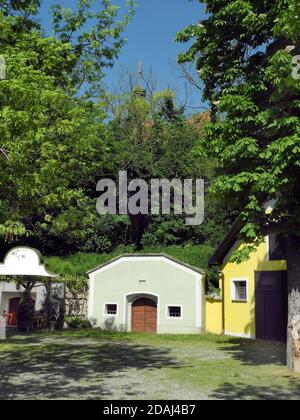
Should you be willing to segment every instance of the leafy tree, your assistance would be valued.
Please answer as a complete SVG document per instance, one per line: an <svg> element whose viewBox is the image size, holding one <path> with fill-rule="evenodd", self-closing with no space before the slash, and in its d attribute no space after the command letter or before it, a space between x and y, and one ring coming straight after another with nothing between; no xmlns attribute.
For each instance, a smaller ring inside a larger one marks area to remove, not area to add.
<svg viewBox="0 0 300 420"><path fill-rule="evenodd" d="M35 287L36 283L35 279L29 278L25 279L20 277L15 279L16 283L23 287L24 289L19 305L17 316L17 326L20 331L28 331L33 329L35 308L35 304L31 296L32 289Z"/></svg>
<svg viewBox="0 0 300 420"><path fill-rule="evenodd" d="M38 27L35 17L41 4L40 0L0 0L0 10L5 17L15 17L13 25L16 30L32 29L32 27Z"/></svg>
<svg viewBox="0 0 300 420"><path fill-rule="evenodd" d="M113 215L100 216L96 215L92 224L89 220L87 224L82 226L82 236L80 241L79 250L87 253L91 252L96 253L110 253L114 249L120 245L125 245L129 244L131 240L130 233L130 222L126 216L119 215L111 216ZM91 209L91 212L95 212L95 209Z"/></svg>
<svg viewBox="0 0 300 420"><path fill-rule="evenodd" d="M56 41L46 40L37 34L31 34L29 38L20 39L17 46L9 49L7 61L9 79L0 82L0 98L1 104L0 113L1 155L0 159L1 175L1 217L0 234L9 241L13 241L16 236L25 236L31 233L42 234L45 230L53 235L60 234L75 226L87 203L88 193L92 188L96 174L101 168L101 162L97 159L105 154L105 136L100 113L95 105L68 97L61 88L57 87L52 77L42 70L55 61L55 54L65 50ZM43 49L48 58L43 61L30 46L34 38L34 46ZM36 70L39 62L40 69Z"/></svg>
<svg viewBox="0 0 300 420"><path fill-rule="evenodd" d="M119 7L112 4L111 0L102 0L96 4L95 0L78 0L75 10L58 5L54 5L51 9L53 16L53 28L56 38L64 44L69 44L74 55L75 61L70 77L71 86L77 90L86 89L88 95L93 95L98 92L103 75L103 70L108 67L112 67L115 60L125 43L123 32L131 20L134 14L135 6L134 0L125 0L129 11L121 20L119 17Z"/></svg>
<svg viewBox="0 0 300 420"><path fill-rule="evenodd" d="M135 8L134 0L126 0L127 12L124 16L119 17L119 7L112 4L111 0L102 0L96 4L94 0L77 0L76 6L72 8L67 8L60 5L53 5L50 9L52 17L52 27L54 34L54 39L60 44L65 46L66 51L60 51L61 67L57 62L59 50L54 56L56 60L52 65L48 65L48 71L56 78L56 82L71 93L86 92L87 95L98 95L104 69L112 66L114 62L125 43L123 32L133 17ZM43 29L38 22L38 13L41 4L41 0L0 0L0 15L10 22L11 31L6 42L11 44L18 40L19 33L29 33L33 30L40 30L42 34Z"/></svg>
<svg viewBox="0 0 300 420"><path fill-rule="evenodd" d="M66 248L84 237L82 226L92 226L95 220L95 182L105 169L104 164L109 147L103 121L105 117L100 105L74 95L79 89L77 74L84 74L85 82L91 87L96 73L112 62L123 43L121 33L128 20L113 24L118 10L105 0L102 12L89 13L91 2L79 2L79 9L73 13L61 8L54 9L57 38L45 37L38 25L27 24L37 13L39 2L34 1L20 2L0 2L0 54L5 56L7 65L7 80L0 80L0 167L1 171L0 236L9 246L19 240L27 242L41 238L44 244L55 247L60 241ZM98 28L88 34L83 28L91 18ZM103 43L94 41L96 36L101 38ZM116 43L109 48L112 37ZM68 43L65 37L67 31L70 36ZM105 53L101 49L105 43Z"/></svg>
<svg viewBox="0 0 300 420"><path fill-rule="evenodd" d="M127 170L129 179L142 178L149 183L153 178L164 179L192 179L205 178L208 187L214 175L215 161L206 155L206 147L203 132L205 125L211 120L208 113L186 118L181 107L176 104L175 94L169 90L157 92L151 78L142 77L137 80L130 74L128 87L115 96L107 96L106 101L112 113L112 120L109 124L113 148L111 160L115 163L112 169L113 177L121 170ZM183 217L147 216L139 215L131 218L132 236L138 250L144 245L158 245L183 244L191 241L197 243L207 241L208 233L204 234L204 226L193 228L186 226ZM214 235L213 243L221 239L221 235L225 233L228 223L223 216L222 229L218 228L219 232ZM207 207L208 214L212 215L213 211L218 206L211 199ZM218 209L221 219L224 214L219 204ZM210 234L214 230L211 223Z"/></svg>
<svg viewBox="0 0 300 420"><path fill-rule="evenodd" d="M35 304L33 300L30 295L24 293L20 301L18 308L17 321L17 325L19 330L25 332L29 331L33 329L34 320Z"/></svg>
<svg viewBox="0 0 300 420"><path fill-rule="evenodd" d="M242 254L235 255L237 260L247 257L270 230L282 232L288 237L289 326L295 316L300 314L300 232L299 227L300 213L299 184L300 148L300 122L299 118L300 78L295 77L292 66L293 56L300 54L300 33L299 22L300 4L298 0L255 1L245 0L205 0L207 11L207 18L198 25L192 25L177 35L177 40L181 42L194 41L190 49L179 57L179 61L195 61L200 75L205 85L203 96L212 105L213 121L208 131L210 149L219 162L219 173L214 185L214 191L223 199L240 209L244 225L242 231L243 239L249 244ZM270 214L266 214L265 205L268 200L274 200L275 210ZM291 335L289 329L288 355L289 365L292 366L291 349Z"/></svg>

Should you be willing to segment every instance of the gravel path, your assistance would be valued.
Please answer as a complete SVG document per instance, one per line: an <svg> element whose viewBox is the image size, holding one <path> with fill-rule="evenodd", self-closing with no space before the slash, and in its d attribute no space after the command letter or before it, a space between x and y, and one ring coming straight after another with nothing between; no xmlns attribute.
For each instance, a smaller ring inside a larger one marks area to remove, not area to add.
<svg viewBox="0 0 300 420"><path fill-rule="evenodd" d="M187 399L200 400L207 399L209 395L187 388L183 389L180 385L168 379L164 368L177 368L182 365L181 356L176 349L172 355L172 349L133 344L122 342L85 339L76 340L68 338L47 338L29 343L19 351L0 353L0 399L63 399L89 399L112 400L121 399L148 400L163 399L174 400ZM181 349L182 353L187 349Z"/></svg>
<svg viewBox="0 0 300 420"><path fill-rule="evenodd" d="M0 400L15 400L22 399L39 400L43 399L58 400L188 400L225 399L300 399L300 376L292 374L285 368L285 347L281 344L225 338L219 342L218 337L174 337L137 337L128 335L115 335L110 338L100 332L92 336L87 331L87 336L46 335L12 336L9 341L0 344Z"/></svg>

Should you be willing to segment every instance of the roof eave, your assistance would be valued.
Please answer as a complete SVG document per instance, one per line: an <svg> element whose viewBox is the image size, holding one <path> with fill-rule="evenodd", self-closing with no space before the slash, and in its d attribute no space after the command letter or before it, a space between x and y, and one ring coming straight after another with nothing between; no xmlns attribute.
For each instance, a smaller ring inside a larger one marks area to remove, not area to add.
<svg viewBox="0 0 300 420"><path fill-rule="evenodd" d="M223 264L224 259L235 243L238 239L240 231L243 225L243 223L241 219L241 217L238 217L226 235L224 239L215 251L209 261L209 266L212 266L219 265Z"/></svg>
<svg viewBox="0 0 300 420"><path fill-rule="evenodd" d="M131 258L154 257L162 257L174 262L193 271L203 275L203 276L207 273L199 268L192 266L166 254L124 254L111 260L87 272L87 275L93 274L95 272L121 259L126 258Z"/></svg>

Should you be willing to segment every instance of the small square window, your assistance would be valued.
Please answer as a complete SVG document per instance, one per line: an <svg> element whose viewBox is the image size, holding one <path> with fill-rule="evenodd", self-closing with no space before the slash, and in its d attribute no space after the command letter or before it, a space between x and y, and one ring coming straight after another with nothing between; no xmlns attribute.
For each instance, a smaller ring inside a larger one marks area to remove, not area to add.
<svg viewBox="0 0 300 420"><path fill-rule="evenodd" d="M117 312L118 308L117 304L106 304L106 308L105 313L107 315L117 315Z"/></svg>
<svg viewBox="0 0 300 420"><path fill-rule="evenodd" d="M236 280L238 281L233 281L233 293L232 300L237 301L247 301L248 297L247 286L247 281L241 280Z"/></svg>
<svg viewBox="0 0 300 420"><path fill-rule="evenodd" d="M168 309L168 316L171 318L181 318L182 314L182 310L180 306L169 306Z"/></svg>

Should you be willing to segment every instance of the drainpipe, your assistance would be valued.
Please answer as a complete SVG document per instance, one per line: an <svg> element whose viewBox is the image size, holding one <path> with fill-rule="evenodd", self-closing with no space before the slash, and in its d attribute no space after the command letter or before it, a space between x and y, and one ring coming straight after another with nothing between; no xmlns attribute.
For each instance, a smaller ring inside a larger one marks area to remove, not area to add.
<svg viewBox="0 0 300 420"><path fill-rule="evenodd" d="M222 335L225 335L226 328L225 315L225 278L224 273L219 270L218 271L218 275L221 279L222 285Z"/></svg>
<svg viewBox="0 0 300 420"><path fill-rule="evenodd" d="M225 315L225 278L224 273L219 270L218 271L218 275L221 279L222 287L221 285L222 291L222 335L225 335L226 328Z"/></svg>
<svg viewBox="0 0 300 420"><path fill-rule="evenodd" d="M225 278L224 273L220 272L218 273L220 274L222 281L221 279L222 283L222 334L225 335L226 328L225 317Z"/></svg>

